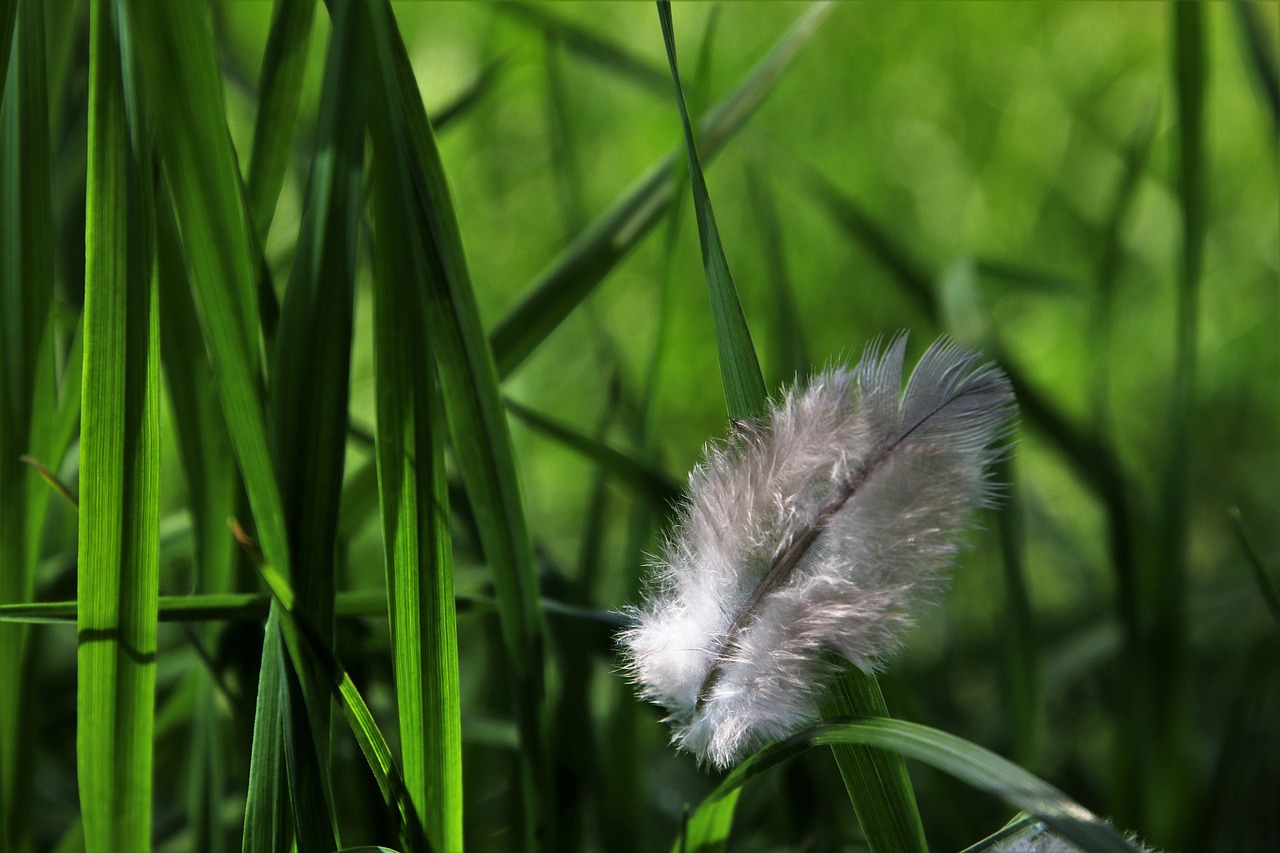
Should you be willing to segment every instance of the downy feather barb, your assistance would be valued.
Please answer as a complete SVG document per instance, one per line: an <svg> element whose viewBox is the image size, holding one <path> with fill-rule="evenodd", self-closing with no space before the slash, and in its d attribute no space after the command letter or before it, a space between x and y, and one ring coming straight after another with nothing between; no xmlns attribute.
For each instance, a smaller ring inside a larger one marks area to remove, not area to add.
<svg viewBox="0 0 1280 853"><path fill-rule="evenodd" d="M988 471L1003 452L1016 404L1005 374L974 351L944 338L929 347L902 390L905 333L883 348L873 341L855 368L832 367L786 393L756 425L741 425L724 445L708 445L703 462L689 475L689 493L674 531L655 560L647 603L630 611L634 623L620 635L628 672L646 698L668 709L674 743L719 768L727 767L761 744L787 735L817 717L817 703L830 673L829 654L839 654L866 672L876 670L899 645L916 609L938 591L976 506L989 503L995 490Z"/></svg>

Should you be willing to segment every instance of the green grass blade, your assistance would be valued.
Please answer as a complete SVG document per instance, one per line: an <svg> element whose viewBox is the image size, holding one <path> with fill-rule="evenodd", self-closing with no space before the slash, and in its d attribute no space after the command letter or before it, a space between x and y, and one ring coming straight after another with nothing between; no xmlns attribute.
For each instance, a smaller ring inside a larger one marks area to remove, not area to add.
<svg viewBox="0 0 1280 853"><path fill-rule="evenodd" d="M721 242L698 153L693 130L680 81L669 2L659 0L658 11L685 138L700 244L712 308L712 317L729 417L734 420L749 421L762 415L767 410L767 394L752 340Z"/></svg>
<svg viewBox="0 0 1280 853"><path fill-rule="evenodd" d="M400 212L412 223L421 251L421 280L414 283L416 300L424 306L458 465L472 502L497 593L505 646L510 660L524 765L525 847L535 846L535 839L553 848L555 844L541 800L552 795L546 740L547 732L544 673L544 633L529 533L519 489L510 438L491 352L483 333L444 172L408 57L387 3L365 6L372 20L375 54L379 60L372 98L383 116L373 124L375 156L388 158L390 173L399 183Z"/></svg>
<svg viewBox="0 0 1280 853"><path fill-rule="evenodd" d="M43 3L11 2L0 8L0 50L5 61L0 76L0 281L0 558L0 604L27 601L32 597L44 516L51 490L20 458L26 453L57 467L67 442L49 439L54 433L56 398L52 320L54 227L51 198L51 147ZM30 786L24 779L31 771L32 751L24 732L27 691L23 674L29 639L24 626L0 626L0 683L10 686L0 693L0 847L19 849L30 843Z"/></svg>
<svg viewBox="0 0 1280 853"><path fill-rule="evenodd" d="M83 394L80 462L81 492L78 567L78 680L77 767L86 845L88 851L148 850L151 843L151 785L157 625L159 514L159 354L149 150L138 143L148 137L132 114L132 129L126 122L126 92L110 7L99 3L92 9Z"/></svg>
<svg viewBox="0 0 1280 853"><path fill-rule="evenodd" d="M1039 818L1057 833L1083 851L1094 853L1133 853L1136 849L1117 830L1052 786L989 750L946 732L903 721L880 718L857 718L849 720L834 720L819 724L765 749L736 767L705 800L699 811L738 789L751 779L814 746L842 744L890 751L929 765Z"/></svg>
<svg viewBox="0 0 1280 853"><path fill-rule="evenodd" d="M249 207L259 244L265 244L285 176L296 129L316 0L276 0L259 81L259 99L246 189Z"/></svg>
<svg viewBox="0 0 1280 853"><path fill-rule="evenodd" d="M681 832L672 848L671 853L719 853L726 850L741 789L740 787L715 800L706 802L687 818Z"/></svg>
<svg viewBox="0 0 1280 853"><path fill-rule="evenodd" d="M273 605L267 618L262 659L257 688L253 735L242 841L242 853L289 853L292 849L292 828L287 786L279 782L286 772L285 763L286 738L282 723L284 719L285 655L279 623L281 615Z"/></svg>
<svg viewBox="0 0 1280 853"><path fill-rule="evenodd" d="M490 339L500 377L508 377L594 289L666 213L675 189L679 152L672 152L634 182L624 195L590 225L528 287L526 296L493 328ZM832 6L818 3L802 16L730 94L710 110L700 129L700 151L708 164L758 108Z"/></svg>
<svg viewBox="0 0 1280 853"><path fill-rule="evenodd" d="M261 566L261 573L273 594L273 612L279 612L282 635L296 666L298 658L305 656L317 665L328 683L333 698L337 699L352 732L367 761L386 803L397 810L403 844L410 853L429 849L421 831L421 824L407 795L405 781L387 743L362 696L350 676L314 624L300 607L300 601L284 577L269 566Z"/></svg>
<svg viewBox="0 0 1280 853"><path fill-rule="evenodd" d="M434 848L444 851L463 848L461 711L447 478L443 453L444 421L430 351L426 317L415 289L425 276L396 176L386 158L374 158L372 196L376 233L374 249L374 325L377 395L377 482L382 522L392 648L402 760L408 795Z"/></svg>

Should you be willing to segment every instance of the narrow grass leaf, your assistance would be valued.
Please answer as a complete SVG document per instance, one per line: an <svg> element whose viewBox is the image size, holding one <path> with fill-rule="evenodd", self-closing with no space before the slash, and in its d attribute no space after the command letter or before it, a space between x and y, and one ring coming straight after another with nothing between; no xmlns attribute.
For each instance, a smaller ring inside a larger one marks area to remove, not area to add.
<svg viewBox="0 0 1280 853"><path fill-rule="evenodd" d="M694 203L704 267L712 309L712 318L729 416L732 420L751 421L766 410L768 397L751 337L718 231L679 75L670 5L659 0L658 11L685 138Z"/></svg>
<svg viewBox="0 0 1280 853"><path fill-rule="evenodd" d="M333 698L337 700L387 804L396 810L404 848L411 853L430 849L421 832L421 824L407 795L405 781L388 745L362 696L338 658L300 606L300 601L285 577L268 565L260 566L261 573L271 591L281 619L281 633L293 656L306 656L316 664L324 676Z"/></svg>
<svg viewBox="0 0 1280 853"><path fill-rule="evenodd" d="M401 214L411 222L422 251L422 279L415 283L415 296L425 311L458 466L470 497L499 600L504 643L511 663L512 685L522 743L525 847L555 844L542 802L552 795L547 738L544 672L544 634L530 538L517 479L507 422L502 406L492 354L482 331L445 175L409 60L388 3L363 6L372 21L373 53L379 59L371 94L379 120L373 123L374 156L386 158L397 182Z"/></svg>
<svg viewBox="0 0 1280 853"><path fill-rule="evenodd" d="M405 205L401 180L389 158L373 159L372 200L375 227L374 258L374 332L377 408L376 453L378 502L381 507L387 594L402 762L408 795L434 848L441 850L463 849L463 805L460 684L453 586L448 484L443 449L445 429L423 303L416 289L423 286L426 270Z"/></svg>
<svg viewBox="0 0 1280 853"><path fill-rule="evenodd" d="M67 444L52 440L56 406L52 320L54 228L51 199L50 132L43 3L19 0L0 5L0 143L0 407L0 567L0 604L28 601L32 597L43 521L51 490L20 458L25 453L57 467ZM29 638L24 626L0 626L0 683L9 686L0 693L0 848L29 843L31 786L24 779L31 771L33 757L24 712L27 680L22 676Z"/></svg>
<svg viewBox="0 0 1280 853"><path fill-rule="evenodd" d="M316 0L276 0L259 79L259 96L246 189L249 207L259 244L265 244L285 177L296 129Z"/></svg>
<svg viewBox="0 0 1280 853"><path fill-rule="evenodd" d="M77 769L87 851L142 850L151 845L151 779L157 625L159 513L159 357L149 139L136 112L126 116L125 78L109 5L97 4L92 8L86 245L85 329L80 473L81 493L77 581L78 610Z"/></svg>
<svg viewBox="0 0 1280 853"><path fill-rule="evenodd" d="M525 297L492 329L490 340L500 377L508 377L595 288L667 212L676 187L677 161L686 159L675 150L640 176L622 196L573 241L527 288ZM708 164L757 109L832 7L830 3L812 5L730 94L710 110L700 129L701 154Z"/></svg>
<svg viewBox="0 0 1280 853"><path fill-rule="evenodd" d="M672 853L719 853L726 850L741 789L740 787L713 801L705 802L691 816L687 816L681 832L672 848Z"/></svg>
<svg viewBox="0 0 1280 853"><path fill-rule="evenodd" d="M706 808L760 774L787 761L815 745L846 744L885 750L923 762L1034 816L1082 850L1092 853L1133 853L1136 849L1116 829L1047 783L989 750L953 735L921 725L883 718L859 718L824 722L761 751L733 770L698 808Z"/></svg>
<svg viewBox="0 0 1280 853"><path fill-rule="evenodd" d="M280 628L279 608L273 604L267 617L262 658L256 694L253 734L242 839L242 853L289 853L292 849L293 828L290 816L287 785L281 782L285 774L286 735L283 725L285 717L284 694L286 688L286 660Z"/></svg>

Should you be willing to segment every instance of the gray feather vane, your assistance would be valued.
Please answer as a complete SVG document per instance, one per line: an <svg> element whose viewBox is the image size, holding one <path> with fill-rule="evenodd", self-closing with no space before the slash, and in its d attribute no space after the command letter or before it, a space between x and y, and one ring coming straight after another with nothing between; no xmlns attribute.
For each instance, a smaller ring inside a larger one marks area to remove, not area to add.
<svg viewBox="0 0 1280 853"><path fill-rule="evenodd" d="M840 655L865 671L874 671L897 649L918 608L940 589L976 506L990 503L994 489L988 470L1004 451L1016 403L1006 376L976 352L943 338L928 349L902 389L906 335L899 335L883 350L873 342L855 368L831 368L784 394L760 423L740 428L724 446L708 446L704 460L689 476L689 493L675 529L654 562L648 601L630 612L634 623L620 634L628 672L646 698L668 709L675 744L718 768L728 767L758 746L791 733L817 718L817 702L830 675L830 654Z"/></svg>

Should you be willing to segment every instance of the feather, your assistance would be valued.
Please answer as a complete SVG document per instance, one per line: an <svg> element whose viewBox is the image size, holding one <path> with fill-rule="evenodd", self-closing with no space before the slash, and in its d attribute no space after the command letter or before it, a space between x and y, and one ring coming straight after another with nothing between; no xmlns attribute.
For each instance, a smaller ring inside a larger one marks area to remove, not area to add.
<svg viewBox="0 0 1280 853"><path fill-rule="evenodd" d="M655 560L646 603L630 611L632 625L620 634L626 670L644 697L668 709L673 743L720 769L729 766L755 747L786 735L817 718L817 703L830 673L830 653L839 654L865 671L874 671L896 650L919 605L939 590L975 506L989 503L996 491L987 471L1000 454L1016 404L1007 378L992 364L981 364L979 354L943 338L925 353L902 391L905 333L882 349L873 341L856 367L829 369L785 393L757 425L739 425L725 445L708 445L703 462L690 474L688 494L674 531Z"/></svg>

